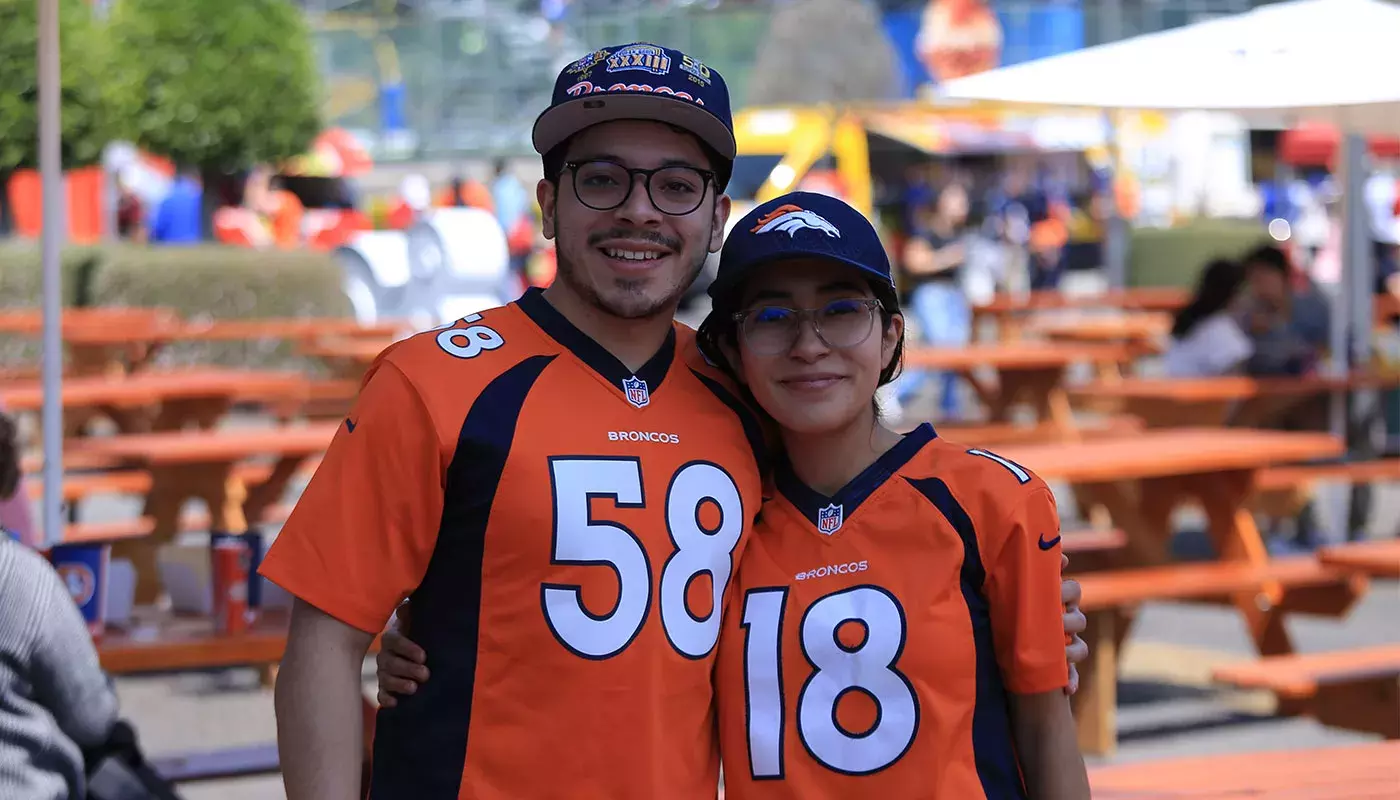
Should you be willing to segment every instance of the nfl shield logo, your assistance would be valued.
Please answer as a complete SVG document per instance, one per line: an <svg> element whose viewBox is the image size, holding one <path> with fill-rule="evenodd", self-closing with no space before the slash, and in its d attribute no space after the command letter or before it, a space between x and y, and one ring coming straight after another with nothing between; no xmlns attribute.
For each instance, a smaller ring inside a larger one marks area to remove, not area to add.
<svg viewBox="0 0 1400 800"><path fill-rule="evenodd" d="M830 504L818 511L817 528L821 533L830 535L839 530L843 523L843 505Z"/></svg>
<svg viewBox="0 0 1400 800"><path fill-rule="evenodd" d="M641 408L649 405L649 391L645 381L634 376L621 381L627 399L634 407Z"/></svg>

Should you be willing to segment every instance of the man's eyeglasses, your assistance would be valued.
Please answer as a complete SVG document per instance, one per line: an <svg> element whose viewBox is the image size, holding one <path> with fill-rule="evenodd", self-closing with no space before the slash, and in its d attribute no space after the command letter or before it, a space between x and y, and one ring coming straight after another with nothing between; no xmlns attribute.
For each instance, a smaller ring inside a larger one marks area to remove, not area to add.
<svg viewBox="0 0 1400 800"><path fill-rule="evenodd" d="M694 212L703 201L707 186L714 181L715 172L687 166L670 166L654 169L633 169L607 160L593 160L582 162L566 162L564 168L573 172L572 182L577 199L588 208L600 211L617 209L627 201L634 188L637 176L643 176L649 199L657 210L670 216L682 216Z"/></svg>
<svg viewBox="0 0 1400 800"><path fill-rule="evenodd" d="M854 347L866 341L873 330L876 314L882 307L879 301L874 299L843 299L830 302L817 309L795 309L776 306L762 306L735 313L732 318L738 325L745 342L753 352L763 355L775 355L789 351L799 337L804 321L809 319L818 338L829 347L838 349Z"/></svg>

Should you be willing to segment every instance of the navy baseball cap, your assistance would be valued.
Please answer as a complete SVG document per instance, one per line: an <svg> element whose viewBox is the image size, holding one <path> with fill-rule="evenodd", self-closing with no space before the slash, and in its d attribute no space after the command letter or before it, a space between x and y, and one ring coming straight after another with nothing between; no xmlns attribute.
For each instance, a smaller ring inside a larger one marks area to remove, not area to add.
<svg viewBox="0 0 1400 800"><path fill-rule="evenodd" d="M556 80L551 105L535 120L532 137L535 149L542 156L575 134L592 125L621 119L639 119L669 123L690 132L731 162L737 155L727 84L720 74L697 60L676 50L644 42L599 49L565 67Z"/></svg>
<svg viewBox="0 0 1400 800"><path fill-rule="evenodd" d="M755 267L778 261L799 258L816 258L839 262L855 268L893 289L894 279L888 254L872 223L857 209L834 197L810 192L791 192L758 205L734 225L722 249L716 277L707 290L709 295L716 302L737 287Z"/></svg>

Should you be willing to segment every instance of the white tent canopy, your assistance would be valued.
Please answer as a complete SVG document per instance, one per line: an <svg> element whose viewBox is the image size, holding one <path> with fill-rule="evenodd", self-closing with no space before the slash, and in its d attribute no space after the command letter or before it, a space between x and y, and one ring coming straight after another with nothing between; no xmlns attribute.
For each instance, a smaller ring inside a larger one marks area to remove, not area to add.
<svg viewBox="0 0 1400 800"><path fill-rule="evenodd" d="M1163 32L1145 35L975 75L943 84L939 93L942 98L1115 109L1216 110L1238 113L1259 124L1288 123L1295 119L1321 120L1355 133L1400 132L1400 5L1380 0L1295 0Z"/></svg>

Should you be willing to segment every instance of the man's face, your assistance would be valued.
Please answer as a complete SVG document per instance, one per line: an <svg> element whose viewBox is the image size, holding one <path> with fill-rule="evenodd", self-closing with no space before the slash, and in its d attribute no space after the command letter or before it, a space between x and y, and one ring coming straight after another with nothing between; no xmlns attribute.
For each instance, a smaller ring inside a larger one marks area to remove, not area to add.
<svg viewBox="0 0 1400 800"><path fill-rule="evenodd" d="M652 204L643 178L636 175L630 194L620 207L602 212L581 204L575 191L573 170L565 169L556 186L543 179L537 187L545 237L556 240L558 280L570 291L598 309L619 318L639 319L672 314L700 271L708 253L720 249L731 202L727 196L717 196L713 183L705 183L699 207L689 214L677 216L663 213ZM625 120L595 125L576 135L567 148L566 161L573 163L604 159L632 169L654 169L667 166L688 166L708 171L712 167L695 137L661 123Z"/></svg>
<svg viewBox="0 0 1400 800"><path fill-rule="evenodd" d="M1258 298L1272 307L1281 307L1287 298L1288 288L1285 277L1276 270L1269 267L1255 264L1249 266L1247 272L1251 292Z"/></svg>

